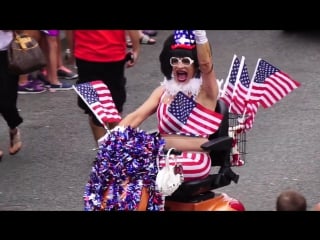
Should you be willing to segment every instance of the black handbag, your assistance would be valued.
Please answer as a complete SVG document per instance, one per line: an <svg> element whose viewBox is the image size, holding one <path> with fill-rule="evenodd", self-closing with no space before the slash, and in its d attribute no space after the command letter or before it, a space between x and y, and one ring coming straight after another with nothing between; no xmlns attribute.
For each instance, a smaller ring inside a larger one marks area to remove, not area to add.
<svg viewBox="0 0 320 240"><path fill-rule="evenodd" d="M8 49L8 66L10 71L18 75L30 73L34 71L39 70L46 66L46 59L41 48L38 43L35 39L25 34L19 34L15 32L14 34L15 36L10 45Z"/></svg>

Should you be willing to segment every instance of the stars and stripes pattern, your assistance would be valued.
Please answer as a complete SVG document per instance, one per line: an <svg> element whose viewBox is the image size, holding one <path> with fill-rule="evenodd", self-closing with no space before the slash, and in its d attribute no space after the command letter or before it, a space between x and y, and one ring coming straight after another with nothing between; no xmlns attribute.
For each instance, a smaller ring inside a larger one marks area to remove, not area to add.
<svg viewBox="0 0 320 240"><path fill-rule="evenodd" d="M240 78L234 93L230 107L230 112L241 115L243 115L244 119L243 121L244 127L245 125L244 130L246 131L252 128L255 117L258 110L259 104L259 102L255 102L251 100L250 87L251 82L248 71L247 66L244 62L243 65L241 72Z"/></svg>
<svg viewBox="0 0 320 240"><path fill-rule="evenodd" d="M227 84L225 90L220 98L221 99L229 106L231 104L232 100L233 93L235 86L239 69L240 65L240 60L235 56L231 65L229 75L227 79L225 84Z"/></svg>
<svg viewBox="0 0 320 240"><path fill-rule="evenodd" d="M250 99L253 101L257 101L259 102L264 92L265 88L265 87L264 83L266 78L264 68L264 63L260 64L261 59L259 59L257 63L257 70L256 70L250 93Z"/></svg>
<svg viewBox="0 0 320 240"><path fill-rule="evenodd" d="M160 104L158 114L158 118L161 119L158 126L160 133L190 134L196 136L201 136L206 137L211 134L217 131L220 125L223 116L213 110L208 109L196 102L190 97L186 96L183 92L178 92L177 94L169 106L165 104Z"/></svg>
<svg viewBox="0 0 320 240"><path fill-rule="evenodd" d="M191 49L195 47L195 38L193 30L175 30L174 33L174 43L171 47L172 49L179 48Z"/></svg>
<svg viewBox="0 0 320 240"><path fill-rule="evenodd" d="M248 96L250 84L250 80L248 70L246 65L244 62L241 72L239 83L236 88L233 95L233 100L230 106L230 112L238 114L242 114L245 112L246 104L247 106L249 96Z"/></svg>
<svg viewBox="0 0 320 240"><path fill-rule="evenodd" d="M287 74L272 65L264 60L260 60L256 75L257 81L259 80L260 82L264 80L264 88L261 95L259 100L261 104L264 108L268 108L272 106L283 98L295 89L299 87L301 84L293 79Z"/></svg>
<svg viewBox="0 0 320 240"><path fill-rule="evenodd" d="M74 85L73 88L82 99L92 111L104 127L107 128L107 124L111 122L120 122L121 117L114 103L113 99L109 90L107 86L100 80L84 83Z"/></svg>

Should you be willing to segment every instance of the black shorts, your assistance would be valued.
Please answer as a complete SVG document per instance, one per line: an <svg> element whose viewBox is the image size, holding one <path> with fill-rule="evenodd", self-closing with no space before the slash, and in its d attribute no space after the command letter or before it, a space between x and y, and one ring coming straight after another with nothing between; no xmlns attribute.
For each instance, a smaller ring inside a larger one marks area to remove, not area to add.
<svg viewBox="0 0 320 240"><path fill-rule="evenodd" d="M123 110L123 106L126 100L126 79L124 74L125 64L125 60L116 62L93 62L85 61L80 59L76 59L76 66L77 64L79 79L78 77L77 83L81 83L93 81L97 80L101 80L108 86L116 107L120 114ZM86 114L93 116L93 120L96 125L102 126L100 122L96 118L92 112L78 95L78 106L85 111Z"/></svg>

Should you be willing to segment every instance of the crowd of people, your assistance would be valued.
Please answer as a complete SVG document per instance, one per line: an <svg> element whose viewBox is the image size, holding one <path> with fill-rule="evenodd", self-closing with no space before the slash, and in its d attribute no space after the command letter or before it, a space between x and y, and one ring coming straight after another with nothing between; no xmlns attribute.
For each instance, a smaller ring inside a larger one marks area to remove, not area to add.
<svg viewBox="0 0 320 240"><path fill-rule="evenodd" d="M71 80L75 80L79 83L91 80L96 77L100 77L105 80L109 84L118 108L120 112L125 101L125 85L124 66L130 67L134 65L138 57L140 44L153 44L157 41L150 37L158 35L156 30L137 30L133 31L117 30L94 30L84 31L91 34L96 38L88 40L82 32L77 30L74 40L71 33L74 31L67 30L0 30L0 56L1 60L0 69L0 112L9 127L9 154L13 155L19 152L22 146L21 134L18 126L24 121L18 110L17 105L18 94L36 94L48 91L52 92L72 89L72 85L66 81ZM34 38L39 44L47 60L46 67L37 71L22 75L18 75L9 71L7 55L9 46L14 37L15 32L28 35ZM77 62L71 62L75 70L71 69L65 65L65 61L61 44L61 37L62 31L65 31L65 36L67 37L68 49L73 48L73 39L76 43L75 48L76 55L71 54ZM86 44L87 50L97 47L102 47L108 54L110 49L112 53L101 59L99 53L95 56L85 55L81 44ZM133 61L127 62L125 61L127 50L130 48L133 55ZM93 134L100 129L92 124ZM127 39L132 40L132 46L127 46ZM91 64L95 66L94 71L89 71ZM0 149L0 159L3 158L4 152ZM81 108L81 101L79 98L79 105ZM114 52L116 56L113 60ZM81 78L77 73L80 72ZM107 69L103 68L107 65Z"/></svg>
<svg viewBox="0 0 320 240"><path fill-rule="evenodd" d="M116 125L137 128L152 114L156 114L159 127L158 131L165 140L167 148L174 148L179 149L183 152L175 160L182 164L185 181L204 178L208 175L211 167L210 155L201 149L200 145L207 141L209 135L213 134L218 129L216 124L222 116L214 112L218 97L219 89L216 77L210 43L204 30L177 30L165 40L159 57L160 69L165 78L143 104L134 111L123 117L121 122L109 125L109 129L113 129ZM23 32L29 34L38 40L47 58L47 67L36 72L20 76L10 72L8 68L7 51L14 35L12 30L0 30L0 113L8 125L9 147L8 151L10 155L17 154L22 147L21 133L18 126L24 122L17 108L18 94L41 93L47 90L72 90L72 85L60 79L69 80L77 79L77 83L83 83L101 79L109 88L117 109L121 115L126 99L126 82L125 69L138 63L141 44L153 45L157 42L153 37L157 35L157 30L65 30L72 60L76 70L72 70L65 65L60 36L62 30L27 30ZM308 207L306 198L299 192L292 190L287 190L280 193L276 199L276 211L307 211ZM195 105L205 124L198 128L193 128L185 121L181 121L177 118L171 118L174 114L181 116L185 110L178 104L191 104ZM79 96L77 101L78 107L88 114L89 124L96 143L106 136L106 130ZM320 211L320 202L311 207L315 211ZM126 61L128 50L132 56L130 61ZM3 159L4 151L0 149L0 159ZM95 50L101 48L101 53ZM164 166L164 160L159 163Z"/></svg>
<svg viewBox="0 0 320 240"><path fill-rule="evenodd" d="M47 61L47 65L45 68L38 71L23 75L19 76L18 94L31 94L40 93L44 92L48 90L54 91L59 90L72 90L72 84L65 82L60 79L71 80L78 78L78 74L69 68L65 66L63 57L62 53L61 40L60 36L61 34L61 30L25 30L24 33L29 35L35 38L39 43L46 57Z"/></svg>

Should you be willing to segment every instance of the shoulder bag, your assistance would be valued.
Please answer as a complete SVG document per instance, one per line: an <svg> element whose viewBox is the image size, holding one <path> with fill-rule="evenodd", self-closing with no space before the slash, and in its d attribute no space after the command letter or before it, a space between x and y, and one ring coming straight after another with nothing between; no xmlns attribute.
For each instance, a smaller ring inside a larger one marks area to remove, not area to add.
<svg viewBox="0 0 320 240"><path fill-rule="evenodd" d="M17 75L30 73L34 71L42 69L46 64L46 59L38 43L35 39L30 36L25 34L20 34L14 31L14 38L11 43L8 49L8 54L9 70Z"/></svg>

